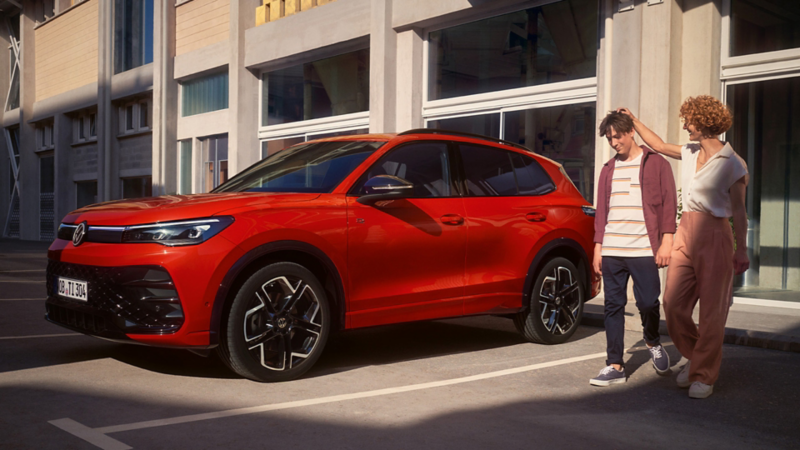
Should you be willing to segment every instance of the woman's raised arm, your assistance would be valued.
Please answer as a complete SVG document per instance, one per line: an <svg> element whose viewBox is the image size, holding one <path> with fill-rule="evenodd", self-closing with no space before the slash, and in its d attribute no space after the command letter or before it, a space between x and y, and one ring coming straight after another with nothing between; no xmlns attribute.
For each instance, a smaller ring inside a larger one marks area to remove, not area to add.
<svg viewBox="0 0 800 450"><path fill-rule="evenodd" d="M627 115L632 118L634 124L634 128L647 145L657 152L666 156L676 159L682 159L681 154L681 146L673 144L666 143L657 135L643 124L626 108L619 108L617 111Z"/></svg>

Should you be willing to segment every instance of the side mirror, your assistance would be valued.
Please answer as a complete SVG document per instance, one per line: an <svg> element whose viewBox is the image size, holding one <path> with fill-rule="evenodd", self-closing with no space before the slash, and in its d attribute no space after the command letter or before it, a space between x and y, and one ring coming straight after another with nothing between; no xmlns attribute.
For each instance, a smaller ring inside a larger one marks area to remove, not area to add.
<svg viewBox="0 0 800 450"><path fill-rule="evenodd" d="M366 194L358 198L358 203L369 205L377 201L412 197L414 185L410 182L404 179L395 176L387 175L378 175L371 178L365 183L364 188Z"/></svg>

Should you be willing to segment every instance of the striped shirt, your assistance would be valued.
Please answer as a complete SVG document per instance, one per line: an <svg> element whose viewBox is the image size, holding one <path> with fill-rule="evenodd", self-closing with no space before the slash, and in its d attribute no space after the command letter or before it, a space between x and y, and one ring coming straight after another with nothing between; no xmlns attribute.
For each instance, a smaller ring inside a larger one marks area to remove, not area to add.
<svg viewBox="0 0 800 450"><path fill-rule="evenodd" d="M633 257L652 257L653 254L644 219L641 189L639 178L642 154L633 160L626 162L616 161L612 178L612 186L609 205L608 219L602 245L602 256Z"/></svg>

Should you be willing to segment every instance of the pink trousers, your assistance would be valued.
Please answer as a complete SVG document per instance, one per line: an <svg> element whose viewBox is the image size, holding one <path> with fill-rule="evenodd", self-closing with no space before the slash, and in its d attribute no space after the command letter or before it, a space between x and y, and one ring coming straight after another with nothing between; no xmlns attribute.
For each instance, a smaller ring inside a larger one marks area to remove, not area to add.
<svg viewBox="0 0 800 450"><path fill-rule="evenodd" d="M724 331L731 299L734 270L733 265L733 238L728 219L715 217L709 214L697 212L684 212L675 237L668 270L663 302L669 334L674 344L681 354L691 361L689 380L712 385L717 381L722 357L722 346L724 338ZM699 300L699 327L694 324L692 313Z"/></svg>

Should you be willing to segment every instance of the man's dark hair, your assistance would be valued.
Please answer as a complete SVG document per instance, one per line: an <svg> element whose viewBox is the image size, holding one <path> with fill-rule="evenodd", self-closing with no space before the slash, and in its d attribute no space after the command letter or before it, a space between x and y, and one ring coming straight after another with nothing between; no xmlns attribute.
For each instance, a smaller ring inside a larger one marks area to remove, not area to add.
<svg viewBox="0 0 800 450"><path fill-rule="evenodd" d="M620 112L614 111L610 111L602 121L599 126L599 136L604 137L611 133L611 126L616 132L625 134L631 132L634 127L633 121L630 116Z"/></svg>

